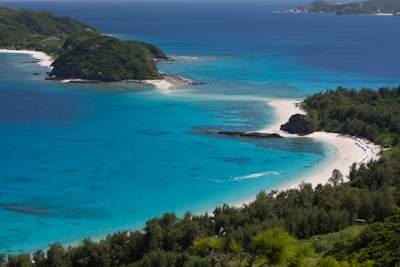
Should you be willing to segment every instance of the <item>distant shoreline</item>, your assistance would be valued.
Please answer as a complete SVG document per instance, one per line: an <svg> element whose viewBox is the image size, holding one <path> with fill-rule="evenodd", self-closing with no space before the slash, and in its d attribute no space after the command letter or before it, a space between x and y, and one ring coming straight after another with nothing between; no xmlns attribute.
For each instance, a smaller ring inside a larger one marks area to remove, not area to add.
<svg viewBox="0 0 400 267"><path fill-rule="evenodd" d="M273 11L273 13L278 14L321 14L327 14L345 16L352 16L350 15L357 16L392 16L397 17L395 16L400 16L400 12L399 14L395 13L365 13L345 14L337 14L334 12L327 12L307 11L296 8L292 8L294 9L282 10L277 10Z"/></svg>

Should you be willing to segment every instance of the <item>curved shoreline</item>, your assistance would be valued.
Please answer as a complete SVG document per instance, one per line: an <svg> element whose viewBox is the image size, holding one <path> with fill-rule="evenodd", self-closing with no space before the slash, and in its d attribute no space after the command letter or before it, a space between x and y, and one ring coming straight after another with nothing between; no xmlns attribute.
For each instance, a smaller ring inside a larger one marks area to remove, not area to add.
<svg viewBox="0 0 400 267"><path fill-rule="evenodd" d="M41 66L49 68L52 68L53 58L47 54L43 52L39 51L29 50L20 50L4 49L0 49L0 53L13 54L22 54L29 55L37 62L33 62L38 64Z"/></svg>
<svg viewBox="0 0 400 267"><path fill-rule="evenodd" d="M299 136L280 130L280 125L286 123L293 114L306 114L299 106L302 100L292 99L270 99L265 103L275 111L276 121L257 131L261 133L276 133L282 136L292 138L310 138L314 140L328 145L333 149L334 153L333 158L325 160L321 165L313 167L310 171L297 177L293 177L293 180L275 188L270 188L270 190L276 190L281 191L299 187L303 183L310 183L314 188L319 184L327 184L332 174L333 170L338 169L343 175L345 181L347 181L351 166L355 163L358 166L365 164L372 160L379 160L382 149L380 146L373 143L368 140L352 136L335 133L323 132L315 132L306 136ZM233 206L240 207L255 200L255 195L250 198L232 203Z"/></svg>
<svg viewBox="0 0 400 267"><path fill-rule="evenodd" d="M352 136L335 133L325 132L315 132L306 136L300 136L289 134L279 129L281 124L285 123L289 120L290 116L298 113L302 114L306 113L297 105L301 102L299 100L285 99L274 99L266 103L267 105L273 108L278 118L272 125L262 129L260 132L275 132L287 137L300 138L311 138L316 141L328 144L332 147L335 153L334 159L313 170L309 173L298 178L303 178L300 182L304 181L313 184L314 187L319 184L323 184L327 183L334 169L338 169L346 179L349 174L351 166L355 163L359 166L360 164L379 159L382 148L368 140ZM280 190L299 186L292 183L280 188Z"/></svg>

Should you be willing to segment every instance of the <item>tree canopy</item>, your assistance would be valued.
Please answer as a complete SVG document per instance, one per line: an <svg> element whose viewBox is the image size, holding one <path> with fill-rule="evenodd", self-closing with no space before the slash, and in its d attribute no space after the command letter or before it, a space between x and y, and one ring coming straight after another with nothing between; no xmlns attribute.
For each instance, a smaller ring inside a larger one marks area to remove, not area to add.
<svg viewBox="0 0 400 267"><path fill-rule="evenodd" d="M342 133L365 138L383 146L388 147L397 145L400 141L400 88L389 88L383 87L378 90L366 89L356 90L351 88L351 90L339 87L338 89L315 94L306 98L301 106L307 111L307 118L313 125L316 130L324 130L330 132Z"/></svg>

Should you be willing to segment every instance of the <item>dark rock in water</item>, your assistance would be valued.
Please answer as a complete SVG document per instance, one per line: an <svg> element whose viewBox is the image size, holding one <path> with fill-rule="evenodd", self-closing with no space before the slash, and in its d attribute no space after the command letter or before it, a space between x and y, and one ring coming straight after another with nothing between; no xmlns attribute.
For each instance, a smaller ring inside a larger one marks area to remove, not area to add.
<svg viewBox="0 0 400 267"><path fill-rule="evenodd" d="M235 136L239 136L244 132L232 131L219 131L215 133L219 135ZM213 132L208 132L211 133Z"/></svg>
<svg viewBox="0 0 400 267"><path fill-rule="evenodd" d="M191 85L204 85L205 83L206 82L198 81L193 81L192 80Z"/></svg>
<svg viewBox="0 0 400 267"><path fill-rule="evenodd" d="M249 132L241 135L241 136L245 137L260 138L283 138L282 136L276 133L265 133L253 132Z"/></svg>
<svg viewBox="0 0 400 267"><path fill-rule="evenodd" d="M309 123L305 115L299 114L295 114L290 117L289 121L285 124L281 125L280 129L287 132L292 134L305 135L309 134L314 132L314 129L310 122Z"/></svg>
<svg viewBox="0 0 400 267"><path fill-rule="evenodd" d="M22 61L19 63L24 64L33 64L41 62L41 60L32 60L30 61Z"/></svg>
<svg viewBox="0 0 400 267"><path fill-rule="evenodd" d="M33 74L33 75L37 76L41 74L36 72L34 73Z"/></svg>
<svg viewBox="0 0 400 267"><path fill-rule="evenodd" d="M101 83L103 82L99 80L91 80L77 79L73 79L68 82L73 83L86 84L90 84Z"/></svg>
<svg viewBox="0 0 400 267"><path fill-rule="evenodd" d="M231 131L219 131L215 134L222 135L236 137L258 138L283 138L283 137L276 133L267 133L253 132L249 132Z"/></svg>

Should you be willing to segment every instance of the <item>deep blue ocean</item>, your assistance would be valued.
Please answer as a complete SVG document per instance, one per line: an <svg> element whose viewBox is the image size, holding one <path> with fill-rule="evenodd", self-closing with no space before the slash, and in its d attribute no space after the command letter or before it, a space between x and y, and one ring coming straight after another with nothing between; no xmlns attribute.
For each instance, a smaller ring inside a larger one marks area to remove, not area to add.
<svg viewBox="0 0 400 267"><path fill-rule="evenodd" d="M165 94L149 86L120 84L76 85L42 80L47 70L35 64L20 63L29 60L29 56L0 54L0 252L12 253L37 249L57 241L67 244L76 242L85 237L98 238L117 230L141 228L147 219L171 210L180 215L187 211L195 213L211 210L217 205L249 199L262 189L271 190L313 170L309 166L320 166L332 157L331 147L307 139L251 140L210 136L204 133L206 129L243 130L256 130L275 120L273 112L265 103L265 97L281 97L302 98L309 94L337 86L360 87L398 86L400 82L400 17L342 16L315 14L273 14L273 10L290 7L298 3L245 2L168 3L87 2L1 2L1 6L22 7L51 11L58 15L68 15L86 22L103 32L125 39L137 39L155 43L170 55L178 56L178 61L159 64L160 70L184 76L205 84L176 89L172 94Z"/></svg>

